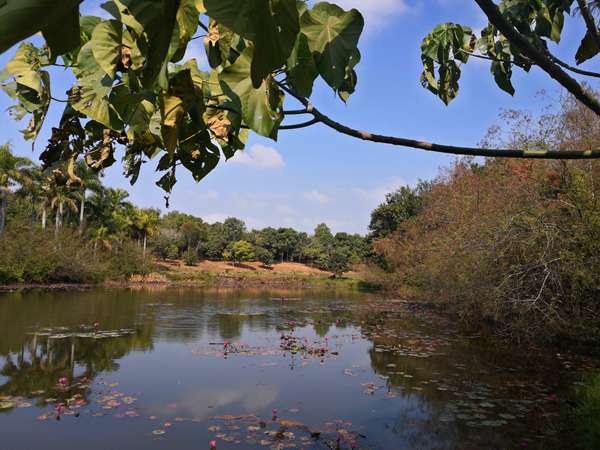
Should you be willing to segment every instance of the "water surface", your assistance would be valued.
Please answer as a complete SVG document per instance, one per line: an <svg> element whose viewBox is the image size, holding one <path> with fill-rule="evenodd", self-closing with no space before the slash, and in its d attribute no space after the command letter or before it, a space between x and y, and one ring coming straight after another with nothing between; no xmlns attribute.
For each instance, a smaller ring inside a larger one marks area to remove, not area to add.
<svg viewBox="0 0 600 450"><path fill-rule="evenodd" d="M167 288L130 290L98 290L79 292L31 292L0 294L0 450L85 448L90 450L209 449L213 439L218 449L458 449L575 448L575 441L562 414L579 371L597 363L574 355L484 345L478 336L461 336L454 324L406 303L360 294L321 292L218 291Z"/></svg>

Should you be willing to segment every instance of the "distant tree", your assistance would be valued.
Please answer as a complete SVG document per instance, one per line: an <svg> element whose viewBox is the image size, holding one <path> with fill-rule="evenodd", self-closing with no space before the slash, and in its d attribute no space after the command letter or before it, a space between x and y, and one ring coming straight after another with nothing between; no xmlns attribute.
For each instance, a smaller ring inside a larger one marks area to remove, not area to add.
<svg viewBox="0 0 600 450"><path fill-rule="evenodd" d="M147 241L148 237L154 235L158 230L159 225L160 211L156 209L135 209L134 216L133 225L141 238L143 242L143 255L146 256L147 246Z"/></svg>
<svg viewBox="0 0 600 450"><path fill-rule="evenodd" d="M197 255L202 244L206 242L208 233L206 224L200 219L194 218L186 221L182 223L179 229L185 240L187 249L193 249Z"/></svg>
<svg viewBox="0 0 600 450"><path fill-rule="evenodd" d="M259 247L255 249L255 256L258 261L262 263L264 267L271 268L274 262L274 257L272 253L268 250L262 247Z"/></svg>
<svg viewBox="0 0 600 450"><path fill-rule="evenodd" d="M27 169L32 168L32 163L29 159L15 156L12 152L8 144L0 145L0 235L5 227L9 196L15 186L23 183L28 175Z"/></svg>
<svg viewBox="0 0 600 450"><path fill-rule="evenodd" d="M48 185L50 200L50 206L55 212L55 237L58 237L59 229L62 227L64 219L65 208L73 212L77 212L77 201L75 192L71 189L64 185L57 184L56 181Z"/></svg>
<svg viewBox="0 0 600 450"><path fill-rule="evenodd" d="M329 227L324 223L317 225L314 232L314 238L315 244L322 250L320 251L326 252L333 247L334 242L334 238L332 233Z"/></svg>
<svg viewBox="0 0 600 450"><path fill-rule="evenodd" d="M179 251L178 247L174 244L171 244L167 246L166 251L166 259L177 259L179 255Z"/></svg>
<svg viewBox="0 0 600 450"><path fill-rule="evenodd" d="M417 215L421 210L423 206L423 194L430 189L430 184L420 181L416 188L411 188L408 186L404 186L392 193L387 194L385 202L378 206L371 214L371 221L369 227L373 239L378 239L386 237L395 231L401 223L408 219Z"/></svg>
<svg viewBox="0 0 600 450"><path fill-rule="evenodd" d="M368 256L370 252L370 247L368 242L363 236L356 234L349 234L341 231L334 236L334 248L344 247L348 249L350 253L350 264L356 264Z"/></svg>
<svg viewBox="0 0 600 450"><path fill-rule="evenodd" d="M79 232L83 234L85 219L86 195L88 191L91 191L97 193L101 191L102 185L100 181L98 172L88 167L84 160L80 160L76 163L75 172L79 184L77 184L80 198L79 215Z"/></svg>
<svg viewBox="0 0 600 450"><path fill-rule="evenodd" d="M198 260L198 256L197 251L193 248L188 248L183 254L183 259L185 263L187 266L191 266L195 265Z"/></svg>
<svg viewBox="0 0 600 450"><path fill-rule="evenodd" d="M223 255L224 258L231 261L236 265L242 262L252 260L254 257L254 249L252 245L248 242L244 240L241 240L230 244L224 252Z"/></svg>
<svg viewBox="0 0 600 450"><path fill-rule="evenodd" d="M230 217L223 222L223 237L228 245L231 243L239 241L243 239L246 232L246 226L243 220L235 218Z"/></svg>
<svg viewBox="0 0 600 450"><path fill-rule="evenodd" d="M336 247L328 254L326 261L326 270L332 273L334 277L341 278L346 271L347 273L350 269L351 253L349 248L343 247Z"/></svg>

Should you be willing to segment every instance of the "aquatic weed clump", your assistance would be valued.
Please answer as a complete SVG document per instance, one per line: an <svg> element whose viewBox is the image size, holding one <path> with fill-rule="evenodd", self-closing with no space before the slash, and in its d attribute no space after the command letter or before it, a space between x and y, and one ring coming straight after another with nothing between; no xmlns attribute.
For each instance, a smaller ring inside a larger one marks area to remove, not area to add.
<svg viewBox="0 0 600 450"><path fill-rule="evenodd" d="M584 449L595 449L600 448L600 372L597 372L592 375L588 376L584 382L577 391L578 405L576 408L576 416L580 434L581 444Z"/></svg>

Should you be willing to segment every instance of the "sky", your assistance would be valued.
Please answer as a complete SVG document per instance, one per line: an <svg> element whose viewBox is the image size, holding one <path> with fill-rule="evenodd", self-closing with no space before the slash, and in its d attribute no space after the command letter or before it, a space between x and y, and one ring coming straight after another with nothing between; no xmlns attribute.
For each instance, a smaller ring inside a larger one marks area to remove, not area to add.
<svg viewBox="0 0 600 450"><path fill-rule="evenodd" d="M454 157L410 149L362 141L341 135L321 125L310 128L281 132L277 143L252 134L246 150L228 162L224 161L199 185L184 171L178 172L178 182L170 199L170 209L193 214L209 222L221 221L232 216L243 218L249 228L292 227L310 233L318 223L326 222L335 232L366 233L372 210L385 199L385 195L403 185L413 185L420 179L430 179L454 161ZM472 0L336 0L344 8L356 7L364 14L366 24L360 47L363 58L357 69L359 79L357 91L346 105L338 100L330 88L319 82L312 101L321 111L340 122L366 131L456 145L476 146L504 108L537 110L543 105L537 93L541 90L557 92L556 84L544 73L534 68L529 75L516 71L512 81L518 92L512 97L496 88L486 61L472 60L463 70L459 96L448 106L420 86L420 42L435 25L445 22L457 22L479 30L486 24L485 18ZM126 188L130 193L130 201L141 207L156 207L165 212L164 192L153 183L160 177L155 171L156 161L145 164L138 182L132 187L124 177L119 162L106 171L104 181L108 186ZM0 142L10 141L16 153L37 160L48 138L52 125L58 122L63 105L56 105L51 110L44 129L34 146L22 139L19 131L25 124L14 122L4 110L12 104L7 96L0 92ZM557 54L570 63L584 31L569 20ZM69 78L60 71L53 71L53 97L65 98ZM187 56L206 62L201 39L192 41ZM100 1L84 0L82 12L98 14ZM14 49L0 56L0 66L4 66L14 53ZM290 101L287 106L294 108L299 106ZM594 63L583 67L594 70Z"/></svg>

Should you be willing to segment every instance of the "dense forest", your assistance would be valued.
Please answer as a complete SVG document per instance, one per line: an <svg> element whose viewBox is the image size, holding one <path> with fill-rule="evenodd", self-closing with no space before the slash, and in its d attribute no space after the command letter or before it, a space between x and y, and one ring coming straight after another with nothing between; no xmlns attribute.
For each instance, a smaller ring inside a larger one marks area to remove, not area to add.
<svg viewBox="0 0 600 450"><path fill-rule="evenodd" d="M465 324L475 327L490 324L502 336L515 339L568 337L593 340L600 336L600 272L600 163L588 161L536 161L491 159L479 160L466 158L443 170L436 179L388 195L387 201L374 211L371 227L379 257L378 279L394 292L439 303L459 315ZM517 148L596 148L600 140L600 123L595 115L570 98L564 97L559 108L548 109L539 115L521 111L505 111L502 115L503 123L490 129L481 145L489 146L509 145Z"/></svg>
<svg viewBox="0 0 600 450"><path fill-rule="evenodd" d="M104 186L100 174L90 169L81 160L71 169L75 182L62 183L58 173L44 171L28 159L15 156L8 145L0 146L0 187L1 191L0 232L0 283L27 282L92 282L151 272L153 257L168 260L182 259L190 266L201 260L227 260L236 265L246 261L257 260L267 267L280 262L299 262L330 272L335 276L340 276L369 254L369 245L363 236L341 232L334 234L326 224L319 224L312 235L289 228L269 228L248 231L243 220L231 217L222 222L210 224L195 216L174 211L164 215L157 209L138 208L128 200L128 192Z"/></svg>

